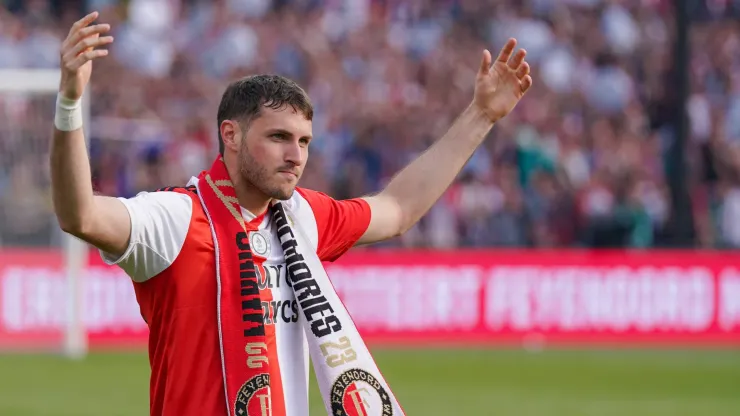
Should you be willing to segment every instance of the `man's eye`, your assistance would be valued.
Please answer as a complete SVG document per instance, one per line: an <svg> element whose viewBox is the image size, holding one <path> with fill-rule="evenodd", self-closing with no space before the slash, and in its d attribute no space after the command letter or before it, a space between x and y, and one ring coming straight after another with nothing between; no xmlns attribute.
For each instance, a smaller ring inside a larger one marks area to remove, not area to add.
<svg viewBox="0 0 740 416"><path fill-rule="evenodd" d="M279 139L281 140L286 138L285 134L281 133L275 133L270 136L272 138Z"/></svg>

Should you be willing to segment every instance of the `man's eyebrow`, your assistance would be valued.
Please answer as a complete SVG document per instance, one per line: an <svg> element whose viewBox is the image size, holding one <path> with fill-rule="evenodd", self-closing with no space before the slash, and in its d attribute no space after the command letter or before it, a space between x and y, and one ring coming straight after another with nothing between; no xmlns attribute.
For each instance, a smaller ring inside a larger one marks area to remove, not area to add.
<svg viewBox="0 0 740 416"><path fill-rule="evenodd" d="M270 134L275 134L277 133L286 135L293 136L293 133L285 129L279 128L272 128L267 131Z"/></svg>

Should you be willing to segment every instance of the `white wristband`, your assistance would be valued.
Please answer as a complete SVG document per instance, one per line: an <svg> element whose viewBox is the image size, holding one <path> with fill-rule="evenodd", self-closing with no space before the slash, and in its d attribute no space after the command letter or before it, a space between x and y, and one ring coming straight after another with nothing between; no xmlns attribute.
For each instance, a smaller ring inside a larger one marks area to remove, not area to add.
<svg viewBox="0 0 740 416"><path fill-rule="evenodd" d="M83 126L83 117L81 99L73 100L63 97L60 92L57 96L56 105L56 110L54 122L55 126L58 130L67 132L79 129Z"/></svg>

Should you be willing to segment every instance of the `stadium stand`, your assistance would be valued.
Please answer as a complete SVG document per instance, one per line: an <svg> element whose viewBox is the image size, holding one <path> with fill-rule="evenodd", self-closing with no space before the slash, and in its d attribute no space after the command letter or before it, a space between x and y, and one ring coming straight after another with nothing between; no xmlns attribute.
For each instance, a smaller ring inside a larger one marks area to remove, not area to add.
<svg viewBox="0 0 740 416"><path fill-rule="evenodd" d="M481 48L502 43L505 37L515 36L528 51L536 86L513 114L494 129L491 139L473 158L462 176L417 228L389 245L448 247L487 246L605 246L656 247L670 242L663 229L672 209L666 183L665 150L672 139L671 122L675 112L671 74L672 18L670 1L534 0L443 0L394 1L264 0L235 1L157 0L25 1L9 0L0 5L0 68L56 68L58 44L72 20L88 9L102 10L101 20L112 24L116 43L109 58L100 61L93 74L91 152L96 188L103 193L130 197L138 192L180 183L209 164L216 151L215 110L226 81L254 72L276 72L293 78L306 88L317 106L311 160L301 184L341 198L376 191L395 172L443 131L471 97L470 81ZM740 247L740 197L740 1L694 2L698 24L692 31L689 161L698 246ZM53 106L28 97L0 95L2 119L14 121L12 132L0 123L0 154L24 155L5 159L0 169L0 235L18 245L30 245L49 236L35 235L28 218L39 218L38 210L48 209L45 182L29 184L29 170L46 165L42 149L51 125ZM23 199L12 189L25 189ZM34 131L27 137L16 132Z"/></svg>

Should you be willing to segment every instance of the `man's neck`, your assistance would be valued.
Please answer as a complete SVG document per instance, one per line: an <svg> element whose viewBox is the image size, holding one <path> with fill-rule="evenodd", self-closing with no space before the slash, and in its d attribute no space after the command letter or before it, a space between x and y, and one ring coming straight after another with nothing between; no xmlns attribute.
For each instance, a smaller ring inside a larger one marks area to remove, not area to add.
<svg viewBox="0 0 740 416"><path fill-rule="evenodd" d="M245 180L238 171L234 171L227 167L229 174L232 179L232 183L240 206L252 214L258 216L265 212L268 209L271 199L262 193L259 189L255 188L252 184Z"/></svg>
<svg viewBox="0 0 740 416"><path fill-rule="evenodd" d="M239 205L255 216L259 216L267 210L272 199L266 197L259 191L251 186L251 184L235 184L234 185Z"/></svg>

